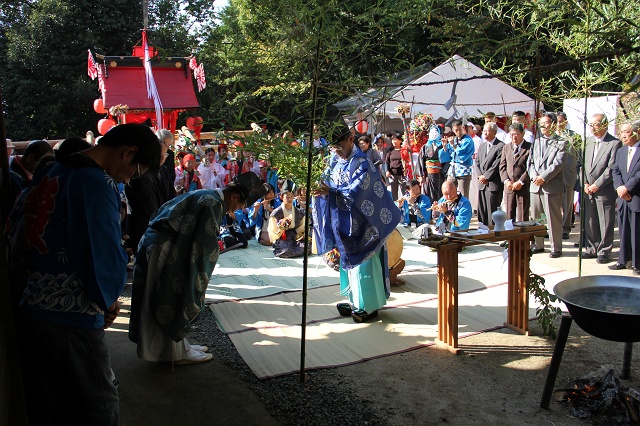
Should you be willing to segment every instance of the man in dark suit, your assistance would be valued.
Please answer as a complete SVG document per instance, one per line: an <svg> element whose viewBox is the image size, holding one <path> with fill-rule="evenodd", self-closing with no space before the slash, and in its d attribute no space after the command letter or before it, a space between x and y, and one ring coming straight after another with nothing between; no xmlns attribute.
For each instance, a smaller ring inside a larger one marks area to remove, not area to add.
<svg viewBox="0 0 640 426"><path fill-rule="evenodd" d="M592 134L586 141L584 166L584 173L585 179L581 206L584 210L584 243L585 251L581 257L586 258L596 258L599 264L609 263L613 244L615 220L615 203L617 196L613 183L612 173L615 163L616 152L621 145L619 140L607 132L608 122L607 117L603 114L599 113L592 116L588 124Z"/></svg>
<svg viewBox="0 0 640 426"><path fill-rule="evenodd" d="M541 215L545 214L550 240L551 252L548 257L557 258L562 255L562 217L561 210L565 184L562 171L566 158L565 142L555 132L557 119L555 114L547 112L539 120L540 135L534 142L528 161L528 172L531 179L530 191L531 197L531 211L533 219L538 219ZM544 237L535 237L535 243L531 246L532 253L539 253L544 251Z"/></svg>
<svg viewBox="0 0 640 426"><path fill-rule="evenodd" d="M509 126L509 135L511 142L505 145L503 149L499 167L500 171L500 177L504 185L504 193L507 218L519 221L526 221L529 219L530 197L530 179L527 170L527 165L532 144L524 140L525 129L522 124L516 123Z"/></svg>
<svg viewBox="0 0 640 426"><path fill-rule="evenodd" d="M478 177L478 221L487 225L493 225L492 213L501 205L504 186L500 177L499 166L503 148L506 144L496 138L498 126L493 122L487 122L484 126L483 135L484 141L478 149L475 165L476 173Z"/></svg>
<svg viewBox="0 0 640 426"><path fill-rule="evenodd" d="M638 227L640 226L640 156L639 143L640 121L635 121L623 125L620 133L623 146L617 150L612 174L614 187L618 196L617 205L620 242L620 249L618 262L610 267L613 271L625 268L628 262L631 262L634 274L640 276L640 235Z"/></svg>

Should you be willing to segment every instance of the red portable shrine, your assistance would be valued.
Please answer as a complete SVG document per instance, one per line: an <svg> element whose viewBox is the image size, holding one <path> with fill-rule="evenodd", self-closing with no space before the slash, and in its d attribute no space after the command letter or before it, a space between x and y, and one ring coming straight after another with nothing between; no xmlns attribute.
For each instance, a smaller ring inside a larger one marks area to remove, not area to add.
<svg viewBox="0 0 640 426"><path fill-rule="evenodd" d="M143 31L141 45L134 46L132 56L120 56L96 55L97 60L93 60L93 54L89 51L88 70L89 76L93 78L97 77L101 96L93 105L96 112L106 111L109 117L116 119L118 124L131 123L142 123L149 119L155 128L166 128L175 133L178 114L183 111L195 109L199 107L194 88L192 77L196 79L200 90L204 89L204 71L201 63L198 69L194 57L160 57L154 47L147 44L146 31Z"/></svg>

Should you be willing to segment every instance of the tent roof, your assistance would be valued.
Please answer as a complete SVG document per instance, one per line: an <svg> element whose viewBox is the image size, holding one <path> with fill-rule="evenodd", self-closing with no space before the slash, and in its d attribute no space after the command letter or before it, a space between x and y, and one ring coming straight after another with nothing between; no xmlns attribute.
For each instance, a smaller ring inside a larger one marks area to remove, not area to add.
<svg viewBox="0 0 640 426"><path fill-rule="evenodd" d="M120 104L128 106L130 110L155 110L153 100L147 96L145 73L141 58L137 57L107 57L103 58L106 69L104 81L103 101L105 108ZM190 71L188 67L188 58L166 58L161 62L156 60L152 61L153 76L161 99L163 110L187 109L198 108L199 104L196 98Z"/></svg>
<svg viewBox="0 0 640 426"><path fill-rule="evenodd" d="M499 116L510 115L515 111L520 110L533 114L535 109L534 100L528 96L495 77L473 79L473 77L492 75L457 55L454 56L429 72L412 81L399 91L387 102L381 102L374 107L380 111L384 108L387 115L393 118L399 117L395 110L399 104L410 104L412 108L411 115L421 112L432 114L435 119L442 118L448 119L475 116L481 116L485 113L490 111Z"/></svg>
<svg viewBox="0 0 640 426"><path fill-rule="evenodd" d="M375 88L371 88L364 92L339 101L335 105L338 109L353 114L369 109L373 105L379 104L382 99L387 99L392 97L408 83L427 72L431 71L433 68L431 64L427 63L413 68L396 73L379 82Z"/></svg>

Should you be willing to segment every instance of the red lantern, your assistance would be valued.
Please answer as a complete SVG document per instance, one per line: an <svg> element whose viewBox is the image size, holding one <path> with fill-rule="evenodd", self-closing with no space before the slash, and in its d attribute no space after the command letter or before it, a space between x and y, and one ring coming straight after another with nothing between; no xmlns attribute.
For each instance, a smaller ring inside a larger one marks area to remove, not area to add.
<svg viewBox="0 0 640 426"><path fill-rule="evenodd" d="M194 132L195 135L198 140L200 140L200 136L203 125L203 121L202 117L196 116L194 117L188 117L186 121L187 128Z"/></svg>
<svg viewBox="0 0 640 426"><path fill-rule="evenodd" d="M355 127L358 133L362 134L366 134L368 130L368 122L364 120L361 120L357 122Z"/></svg>
<svg viewBox="0 0 640 426"><path fill-rule="evenodd" d="M99 98L95 100L93 104L94 111L99 114L103 114L107 113L107 111L104 107L103 99L101 98Z"/></svg>
<svg viewBox="0 0 640 426"><path fill-rule="evenodd" d="M98 131L101 135L105 135L110 129L116 125L116 122L112 119L103 119L99 120L98 125L97 124Z"/></svg>

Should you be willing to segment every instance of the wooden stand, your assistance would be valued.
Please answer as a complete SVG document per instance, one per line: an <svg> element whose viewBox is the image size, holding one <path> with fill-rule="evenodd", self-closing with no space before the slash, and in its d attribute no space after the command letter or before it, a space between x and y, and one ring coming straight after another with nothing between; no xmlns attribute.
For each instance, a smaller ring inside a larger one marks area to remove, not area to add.
<svg viewBox="0 0 640 426"><path fill-rule="evenodd" d="M509 241L508 272L508 296L507 321L503 325L524 334L528 335L528 305L529 297L527 287L529 274L530 244L530 238L546 234L546 229L535 226L535 229L523 228L522 232L490 237L480 240L457 240L452 236L449 243L437 246L438 258L438 334L437 345L443 347L456 354L462 352L458 347L458 254L463 247L492 242Z"/></svg>

